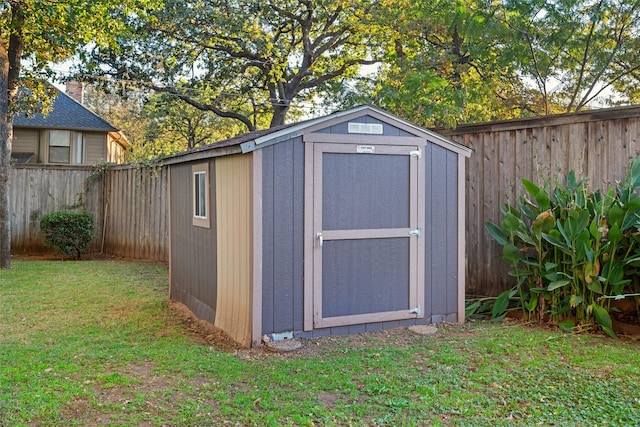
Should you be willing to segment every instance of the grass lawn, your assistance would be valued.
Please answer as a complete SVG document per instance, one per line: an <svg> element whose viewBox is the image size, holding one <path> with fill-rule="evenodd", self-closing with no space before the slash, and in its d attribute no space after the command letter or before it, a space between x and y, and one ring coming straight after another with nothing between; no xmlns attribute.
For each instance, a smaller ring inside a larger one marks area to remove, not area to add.
<svg viewBox="0 0 640 427"><path fill-rule="evenodd" d="M563 426L640 425L640 343L632 340L589 335L572 335L510 323L473 322L462 326L440 326L437 336L418 336L404 330L305 341L303 351L281 355L260 350L230 350L212 345L190 329L167 303L167 270L159 265L114 261L14 261L11 270L0 271L0 426L52 425L181 426L255 425L260 426L364 426L377 425L410 426L447 425L474 426L548 425Z"/></svg>

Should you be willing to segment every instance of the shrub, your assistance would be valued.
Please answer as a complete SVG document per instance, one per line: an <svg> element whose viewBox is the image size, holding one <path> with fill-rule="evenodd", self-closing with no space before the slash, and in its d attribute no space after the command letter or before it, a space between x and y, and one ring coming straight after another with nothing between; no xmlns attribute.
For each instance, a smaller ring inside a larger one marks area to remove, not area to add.
<svg viewBox="0 0 640 427"><path fill-rule="evenodd" d="M88 212L63 211L59 211L42 216L40 226L46 245L66 255L73 256L80 260L82 254L86 253L88 249L90 241L94 236L94 215Z"/></svg>
<svg viewBox="0 0 640 427"><path fill-rule="evenodd" d="M637 274L640 260L640 157L633 162L624 181L606 192L589 192L585 180L577 180L573 171L567 175L565 184L556 184L554 190L549 192L549 181L540 187L526 179L522 180L526 193L516 207L506 204L502 210L504 217L500 224L486 223L487 232L504 248L501 258L513 267L510 273L516 280L515 288L505 292L496 299L492 315L497 316L505 310L510 298L517 296L525 318L542 320L549 319L564 328L587 327L595 322L609 335L614 336L609 312L611 299L637 295L640 290Z"/></svg>

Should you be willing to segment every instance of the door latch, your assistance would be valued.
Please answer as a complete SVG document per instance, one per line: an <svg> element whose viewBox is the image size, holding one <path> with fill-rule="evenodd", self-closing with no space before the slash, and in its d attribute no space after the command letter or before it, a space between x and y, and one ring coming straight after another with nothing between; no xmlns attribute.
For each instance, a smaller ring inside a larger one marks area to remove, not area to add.
<svg viewBox="0 0 640 427"><path fill-rule="evenodd" d="M415 236L420 237L422 233L421 229L420 228L416 228L418 229L411 230L410 229L408 234L411 236Z"/></svg>
<svg viewBox="0 0 640 427"><path fill-rule="evenodd" d="M323 245L323 236L321 232L318 232L316 235L317 238L319 242L319 246L322 247Z"/></svg>

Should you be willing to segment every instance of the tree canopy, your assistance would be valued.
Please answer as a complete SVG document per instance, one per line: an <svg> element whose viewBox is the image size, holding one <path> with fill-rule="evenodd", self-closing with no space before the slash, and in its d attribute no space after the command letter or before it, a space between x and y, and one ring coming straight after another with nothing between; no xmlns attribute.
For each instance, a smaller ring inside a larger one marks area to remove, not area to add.
<svg viewBox="0 0 640 427"><path fill-rule="evenodd" d="M196 0L166 0L163 8L143 18L127 16L134 38L119 37L117 49L97 46L84 54L82 72L86 75L110 76L112 82L127 82L172 95L201 110L210 111L221 117L238 120L249 130L255 129L262 118L268 115L270 127L283 124L287 115L300 110L300 102L313 100L333 79L355 77L361 65L374 62L376 40L368 29L379 5L377 1L363 0L215 0L204 2Z"/></svg>
<svg viewBox="0 0 640 427"><path fill-rule="evenodd" d="M390 22L385 60L374 79L357 84L352 93L342 97L346 103L373 102L421 124L451 126L461 123L577 111L593 105L639 102L640 66L635 57L640 41L640 3L636 0L502 0L407 0L389 7L382 16Z"/></svg>

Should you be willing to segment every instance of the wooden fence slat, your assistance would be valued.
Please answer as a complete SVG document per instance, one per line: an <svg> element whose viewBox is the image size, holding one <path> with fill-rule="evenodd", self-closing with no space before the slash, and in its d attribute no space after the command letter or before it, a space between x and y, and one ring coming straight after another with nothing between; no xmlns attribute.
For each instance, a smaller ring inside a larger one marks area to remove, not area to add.
<svg viewBox="0 0 640 427"><path fill-rule="evenodd" d="M508 265L496 258L503 249L491 239L484 228L484 222L489 221L499 224L503 218L499 208L511 194L507 188L515 183L516 191L511 202L515 203L517 197L525 193L520 182L523 177L539 184L550 178L551 183L562 182L570 170L574 170L577 178L588 177L590 190L607 189L617 181L623 179L631 160L640 155L640 107L629 107L624 109L603 110L598 114L577 114L556 119L552 118L530 119L511 122L461 126L454 130L444 130L442 134L469 147L474 150L467 167L467 291L474 294L496 295L514 285L512 277L508 276Z"/></svg>

